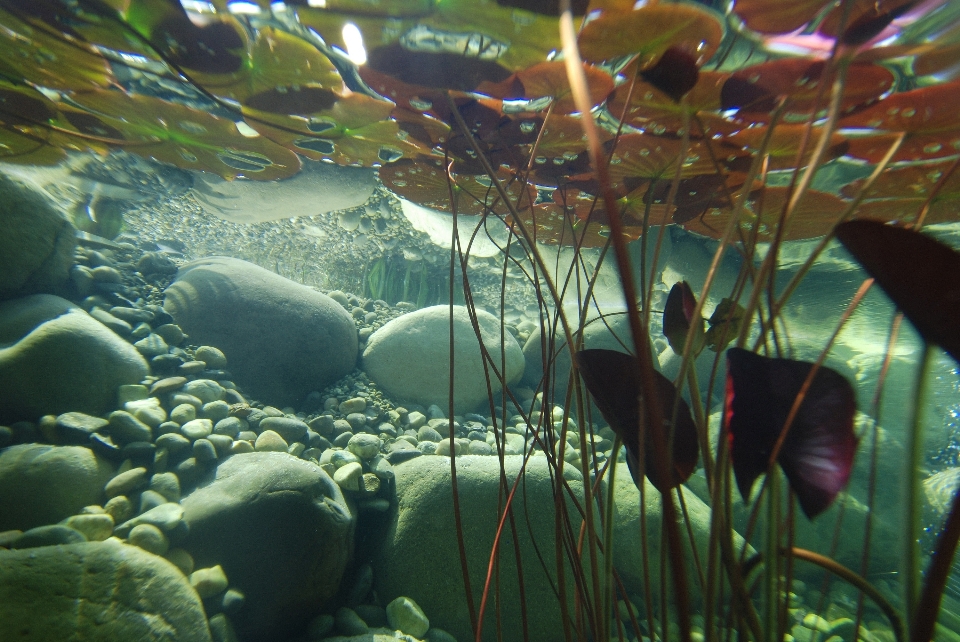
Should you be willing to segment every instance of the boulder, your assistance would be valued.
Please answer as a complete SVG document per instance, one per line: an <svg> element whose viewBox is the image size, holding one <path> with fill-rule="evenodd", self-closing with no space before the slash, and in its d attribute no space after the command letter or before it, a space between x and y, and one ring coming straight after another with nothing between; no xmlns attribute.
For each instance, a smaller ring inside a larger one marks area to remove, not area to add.
<svg viewBox="0 0 960 642"><path fill-rule="evenodd" d="M463 582L450 485L450 458L437 456L423 456L394 466L398 504L383 544L373 561L375 590L385 604L403 595L417 603L429 618L430 626L446 630L459 640L473 640ZM552 642L558 639L561 613L553 587L556 583L554 490L545 457L533 457L527 464L524 489L514 497L526 599L529 639L533 642ZM457 458L457 477L464 541L473 595L478 607L498 522L498 508L503 502L498 458L467 455ZM523 640L513 538L509 524L501 535L499 567L503 640ZM496 640L495 610L489 602L484 620L484 640ZM506 456L505 464L508 483L516 479L523 457ZM568 607L573 608L571 570L566 570ZM572 478L568 483L572 493L582 498L582 482ZM571 531L577 534L581 521L571 503ZM538 562L538 550L545 560L548 571Z"/></svg>
<svg viewBox="0 0 960 642"><path fill-rule="evenodd" d="M446 304L418 310L392 320L371 335L363 354L362 366L366 374L394 398L427 406L435 404L446 410L448 406L450 347L450 308ZM453 306L453 321L455 374L454 389L454 411L460 413L472 411L487 398L487 386L480 346L466 307ZM478 309L477 319L483 344L498 368L501 362L500 346L501 338L499 319L488 313ZM506 369L505 378L509 386L521 379L524 369L522 349L512 335L507 334L504 339ZM494 388L498 390L499 385L491 372Z"/></svg>
<svg viewBox="0 0 960 642"><path fill-rule="evenodd" d="M106 461L98 457L89 448L78 446L53 446L41 444L23 444L10 447L0 452L0 532L13 529L26 530L38 526L55 523L79 512L84 506L102 503L104 485L113 477L114 467Z"/></svg>
<svg viewBox="0 0 960 642"><path fill-rule="evenodd" d="M4 231L0 238L0 300L40 292L59 292L68 279L76 244L76 231L73 225L66 220L50 199L37 190L31 188L0 173L0 193L4 194L0 202L0 228Z"/></svg>
<svg viewBox="0 0 960 642"><path fill-rule="evenodd" d="M218 347L225 354L233 377L245 390L254 396L279 406L297 404L311 391L321 389L348 373L355 367L358 347L357 331L353 319L340 304L320 293L246 261L223 257L211 257L190 262L180 268L176 281L166 290L164 307L194 342Z"/></svg>
<svg viewBox="0 0 960 642"><path fill-rule="evenodd" d="M94 639L100 642L128 642L132 640L176 640L180 642L209 642L211 638L202 603L184 575L168 560L114 540L19 550L0 550L0 639L30 641Z"/></svg>
<svg viewBox="0 0 960 642"><path fill-rule="evenodd" d="M52 295L38 294L0 303L0 423L35 419L46 414L60 415L71 410L98 416L116 405L118 386L140 382L149 372L147 362L131 345L69 301Z"/></svg>
<svg viewBox="0 0 960 642"><path fill-rule="evenodd" d="M311 618L315 617L336 592L353 549L354 518L339 488L319 466L280 452L237 454L219 465L214 482L183 498L184 515L190 534L184 546L193 557L198 568L221 565L233 587L246 594L245 606L232 618L238 634L245 642L281 640L303 629Z"/></svg>

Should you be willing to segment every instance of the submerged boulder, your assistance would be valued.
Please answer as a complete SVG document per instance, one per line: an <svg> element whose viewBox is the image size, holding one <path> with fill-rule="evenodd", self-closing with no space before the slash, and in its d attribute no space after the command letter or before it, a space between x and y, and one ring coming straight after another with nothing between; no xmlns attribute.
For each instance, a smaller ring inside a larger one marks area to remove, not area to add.
<svg viewBox="0 0 960 642"><path fill-rule="evenodd" d="M355 367L358 345L357 330L352 318L339 303L311 288L301 285L249 262L228 257L211 257L192 261L181 268L175 282L166 290L164 307L195 343L217 346L224 353L234 379L252 395L276 405L286 405L298 403L311 391L321 389L351 371Z"/></svg>
<svg viewBox="0 0 960 642"><path fill-rule="evenodd" d="M452 500L449 457L423 456L395 466L398 509L381 548L374 560L374 580L378 597L386 603L403 595L415 601L429 617L430 626L442 628L459 640L474 640L464 588ZM514 504L523 569L529 639L533 642L552 642L558 639L562 614L553 588L556 584L555 543L555 493L545 457L533 457L527 465L523 490L515 495ZM457 458L457 483L461 508L462 529L474 599L479 602L498 522L498 508L504 500L497 457L467 455ZM501 538L499 573L503 640L523 640L513 536L508 525ZM484 621L484 640L497 640L496 611L489 602ZM520 455L505 457L507 480L512 481L518 473L523 459ZM580 525L579 515L571 504L569 508L572 532L577 533ZM582 497L582 482L574 479L567 481L573 494ZM573 605L571 571L569 566L566 573L569 605ZM538 551L545 558L548 571L538 562Z"/></svg>
<svg viewBox="0 0 960 642"><path fill-rule="evenodd" d="M26 530L38 526L54 523L77 513L85 506L102 503L104 486L114 474L114 466L98 457L89 448L78 446L53 446L42 444L20 444L0 451L0 532L13 529Z"/></svg>
<svg viewBox="0 0 960 642"><path fill-rule="evenodd" d="M87 639L102 642L128 642L132 640L176 640L180 642L209 642L211 637L202 603L182 572L165 559L114 540L15 550L0 550L0 639L30 641Z"/></svg>
<svg viewBox="0 0 960 642"><path fill-rule="evenodd" d="M214 482L187 496L182 503L190 534L184 546L192 555L198 567L221 565L232 586L246 594L245 606L232 618L237 632L245 642L281 640L299 631L315 616L338 590L341 578L353 551L354 518L339 488L319 466L280 452L261 452L237 455L219 464Z"/></svg>
<svg viewBox="0 0 960 642"><path fill-rule="evenodd" d="M73 225L65 219L50 199L37 190L31 188L0 173L0 229L4 230L0 238L0 299L41 292L58 292L68 279L76 244L76 231Z"/></svg>
<svg viewBox="0 0 960 642"><path fill-rule="evenodd" d="M446 305L437 305L406 314L389 322L370 336L363 354L362 366L366 374L394 398L427 406L435 404L446 410L448 403L450 372L450 308ZM487 382L479 343L466 307L453 306L454 356L454 409L459 413L472 411L487 398ZM486 312L477 309L477 318L483 343L498 368L501 362L500 352L501 336L499 319ZM524 359L521 347L509 332L503 338L506 366L505 377L509 385L517 382L524 372ZM490 373L495 390L499 386Z"/></svg>
<svg viewBox="0 0 960 642"><path fill-rule="evenodd" d="M43 415L76 411L97 415L109 410L116 402L119 385L139 383L149 372L146 362L136 349L83 310L64 299L51 295L40 294L0 302L0 421L34 420Z"/></svg>

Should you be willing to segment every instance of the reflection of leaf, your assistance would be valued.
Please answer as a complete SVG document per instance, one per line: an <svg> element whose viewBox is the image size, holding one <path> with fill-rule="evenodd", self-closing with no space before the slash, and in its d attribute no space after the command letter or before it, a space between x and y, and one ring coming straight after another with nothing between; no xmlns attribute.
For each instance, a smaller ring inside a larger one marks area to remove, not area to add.
<svg viewBox="0 0 960 642"><path fill-rule="evenodd" d="M109 87L115 83L113 74L106 60L91 46L80 41L67 41L30 26L4 11L0 10L0 60L0 73L10 78L23 79L36 85L64 91L73 91Z"/></svg>
<svg viewBox="0 0 960 642"><path fill-rule="evenodd" d="M696 56L698 65L706 61L715 53L723 35L723 27L715 15L693 5L673 4L648 4L631 11L608 11L586 24L579 37L580 50L585 60L597 63L619 57L638 54L641 70L653 64L671 47L676 47Z"/></svg>
<svg viewBox="0 0 960 642"><path fill-rule="evenodd" d="M300 160L295 154L262 136L248 137L241 134L233 121L202 111L148 96L140 95L131 96L121 92L101 91L75 95L74 99L78 104L98 114L104 125L124 133L127 141L124 147L127 151L186 169L209 171L227 179L243 176L255 180L270 180L288 177L300 170ZM106 114L123 114L122 118Z"/></svg>
<svg viewBox="0 0 960 642"><path fill-rule="evenodd" d="M539 63L516 73L499 83L485 83L476 88L478 92L502 99L534 99L548 97L553 99L553 112L560 114L567 114L577 111L571 91L565 66L562 61L552 61ZM607 73L589 65L583 65L586 78L591 105L595 106L599 104L609 95L613 88L613 80Z"/></svg>
<svg viewBox="0 0 960 642"><path fill-rule="evenodd" d="M498 214L507 214L510 210L501 200L487 176L457 175L452 177L454 182L452 186L448 183L448 176L439 160L423 157L415 159L404 159L380 168L380 178L385 185L400 196L428 208L449 213L454 205L460 215L481 215L492 211ZM523 187L507 173L502 173L500 179L511 200L520 210L528 209L536 197L536 190L530 185ZM451 188L454 196L451 204Z"/></svg>
<svg viewBox="0 0 960 642"><path fill-rule="evenodd" d="M522 222L539 243L590 248L604 246L609 240L609 227L598 222L584 223L571 214L567 214L561 205L547 202L535 206L532 213L529 208L521 211L520 216ZM624 239L628 241L635 240L640 237L641 231L640 227L630 226L624 228Z"/></svg>

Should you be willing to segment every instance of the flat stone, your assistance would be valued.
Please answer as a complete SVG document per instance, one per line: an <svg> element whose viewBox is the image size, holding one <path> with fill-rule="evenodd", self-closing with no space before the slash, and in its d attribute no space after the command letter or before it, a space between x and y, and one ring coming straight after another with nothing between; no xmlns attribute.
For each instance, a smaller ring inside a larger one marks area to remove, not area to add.
<svg viewBox="0 0 960 642"><path fill-rule="evenodd" d="M112 412L109 416L109 429L112 440L121 446L133 442L151 441L152 437L152 432L150 427L128 412L120 410Z"/></svg>
<svg viewBox="0 0 960 642"><path fill-rule="evenodd" d="M225 392L222 386L217 382L210 379L197 379L186 383L183 387L183 392L194 396L201 400L203 404L224 399Z"/></svg>
<svg viewBox="0 0 960 642"><path fill-rule="evenodd" d="M147 357L152 357L168 353L169 347L161 336L152 333L145 338L138 341L133 344L136 349L143 355Z"/></svg>
<svg viewBox="0 0 960 642"><path fill-rule="evenodd" d="M79 412L68 412L58 416L56 420L57 433L61 441L66 443L85 444L89 441L91 434L101 431L108 425L108 420Z"/></svg>
<svg viewBox="0 0 960 642"><path fill-rule="evenodd" d="M178 367L178 371L186 375L193 375L203 373L207 368L205 362L196 360L184 362Z"/></svg>
<svg viewBox="0 0 960 642"><path fill-rule="evenodd" d="M106 513L101 513L97 514L82 514L72 516L63 521L63 525L67 526L78 531L83 534L87 541L101 541L105 540L112 535L114 527L114 521L111 515Z"/></svg>
<svg viewBox="0 0 960 642"><path fill-rule="evenodd" d="M338 408L340 413L346 415L352 413L363 413L366 408L366 400L361 397L355 397L340 403Z"/></svg>
<svg viewBox="0 0 960 642"><path fill-rule="evenodd" d="M114 533L121 537L126 537L132 528L140 524L151 524L164 532L168 532L178 527L183 519L184 511L180 504L172 502L168 502L147 511L121 524L115 528Z"/></svg>
<svg viewBox="0 0 960 642"><path fill-rule="evenodd" d="M260 422L260 428L265 431L269 430L275 432L289 444L293 442L301 440L306 434L309 426L301 420L287 417L267 417Z"/></svg>
<svg viewBox="0 0 960 642"><path fill-rule="evenodd" d="M146 486L148 481L146 468L142 467L137 467L120 474L116 476L108 482L104 488L104 492L109 499L118 495L125 495L136 489Z"/></svg>
<svg viewBox="0 0 960 642"><path fill-rule="evenodd" d="M228 580L226 575L220 565L207 568L197 569L190 575L189 580L192 587L196 590L198 595L203 599L209 598L225 591L228 586Z"/></svg>
<svg viewBox="0 0 960 642"><path fill-rule="evenodd" d="M194 419L182 425L180 430L182 435L186 437L192 441L198 439L204 438L210 435L213 430L213 422L208 419Z"/></svg>
<svg viewBox="0 0 960 642"><path fill-rule="evenodd" d="M78 543L86 541L85 535L73 528L59 524L35 527L26 531L12 542L10 546L11 550Z"/></svg>
<svg viewBox="0 0 960 642"><path fill-rule="evenodd" d="M160 395L179 390L188 381L186 377L177 376L163 378L157 381L152 384L149 390L149 395Z"/></svg>

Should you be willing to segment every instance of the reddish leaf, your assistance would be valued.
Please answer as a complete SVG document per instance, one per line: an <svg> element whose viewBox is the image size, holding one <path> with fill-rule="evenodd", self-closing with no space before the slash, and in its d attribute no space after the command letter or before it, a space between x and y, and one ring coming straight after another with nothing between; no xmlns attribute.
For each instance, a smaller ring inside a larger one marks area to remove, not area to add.
<svg viewBox="0 0 960 642"><path fill-rule="evenodd" d="M498 83L486 82L477 87L477 91L501 99L524 99L553 98L553 112L560 114L567 114L577 111L572 96L565 65L562 61L541 62L515 74ZM590 65L584 65L591 105L595 106L603 102L613 89L613 79L604 71Z"/></svg>
<svg viewBox="0 0 960 642"><path fill-rule="evenodd" d="M791 169L807 165L823 133L823 127L810 128L806 125L796 124L779 124L774 128L767 147L764 152L769 155L769 170ZM759 152L769 128L764 126L746 128L724 140L726 144L747 148L754 152ZM831 160L844 154L848 147L846 139L837 132L833 132L827 149L825 161ZM798 159L798 154L805 134L808 138L803 159Z"/></svg>
<svg viewBox="0 0 960 642"><path fill-rule="evenodd" d="M891 157L891 162L916 162L931 161L953 156L960 152L960 123L958 123L958 129L931 134L907 134L896 153ZM846 151L848 156L865 160L872 163L879 163L900 135L892 133L871 134L864 136L851 136Z"/></svg>
<svg viewBox="0 0 960 642"><path fill-rule="evenodd" d="M750 29L764 33L788 33L796 30L808 23L824 8L833 0L791 0L787 3L780 0L737 0L732 11L741 18Z"/></svg>
<svg viewBox="0 0 960 642"><path fill-rule="evenodd" d="M955 133L960 127L957 117L956 106L960 100L960 80L946 83L936 84L910 91L893 94L854 114L845 117L842 123L844 127L859 127L890 131L901 131L913 134L936 134L946 132Z"/></svg>

